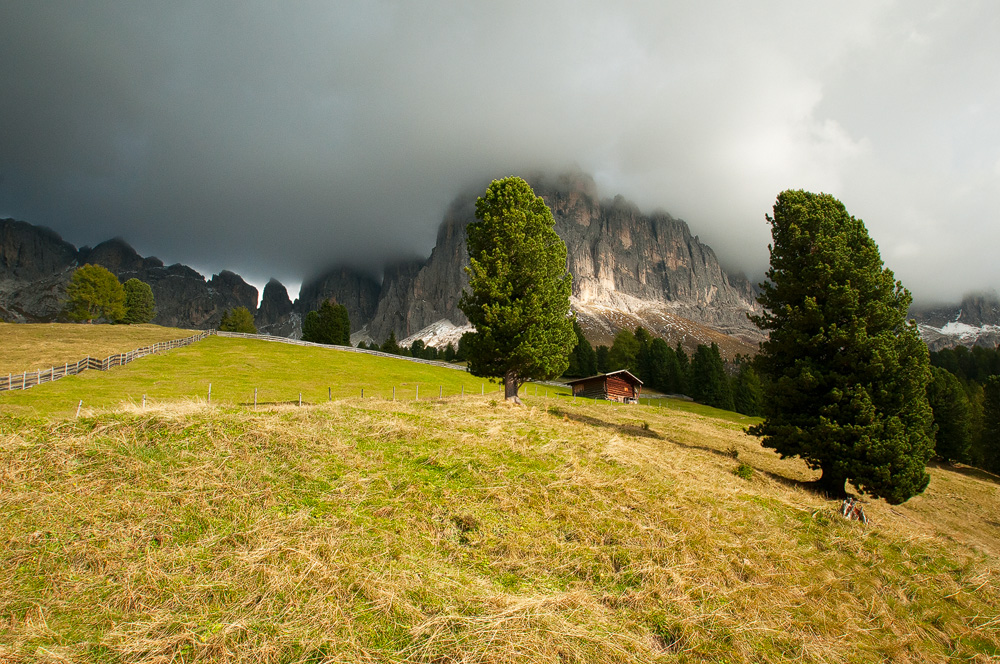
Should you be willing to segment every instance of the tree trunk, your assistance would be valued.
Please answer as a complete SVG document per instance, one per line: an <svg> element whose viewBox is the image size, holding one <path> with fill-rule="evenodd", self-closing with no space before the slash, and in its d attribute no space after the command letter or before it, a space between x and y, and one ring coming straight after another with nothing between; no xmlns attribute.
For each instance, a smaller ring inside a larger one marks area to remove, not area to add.
<svg viewBox="0 0 1000 664"><path fill-rule="evenodd" d="M845 488L847 478L842 474L824 466L822 469L822 475L815 483L816 487L823 493L832 499L840 499L846 497L847 494Z"/></svg>
<svg viewBox="0 0 1000 664"><path fill-rule="evenodd" d="M506 401L514 403L518 405L523 405L518 395L519 390L523 382L514 372L509 372L504 376L505 396Z"/></svg>

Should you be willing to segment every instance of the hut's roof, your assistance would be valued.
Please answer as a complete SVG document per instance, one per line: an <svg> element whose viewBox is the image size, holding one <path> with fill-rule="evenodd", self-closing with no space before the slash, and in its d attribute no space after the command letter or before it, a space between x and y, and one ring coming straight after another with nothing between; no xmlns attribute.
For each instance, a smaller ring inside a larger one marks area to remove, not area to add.
<svg viewBox="0 0 1000 664"><path fill-rule="evenodd" d="M592 376L578 379L568 382L567 385L572 385L584 382L591 381L595 379L604 378L612 376L619 376L634 384L642 385L644 383L630 372L627 370L623 369L603 374L599 374Z"/></svg>

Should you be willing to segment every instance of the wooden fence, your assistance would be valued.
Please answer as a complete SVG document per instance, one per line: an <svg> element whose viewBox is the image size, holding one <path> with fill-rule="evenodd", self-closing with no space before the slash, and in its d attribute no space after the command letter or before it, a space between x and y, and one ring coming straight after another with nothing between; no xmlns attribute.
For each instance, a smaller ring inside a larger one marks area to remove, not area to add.
<svg viewBox="0 0 1000 664"><path fill-rule="evenodd" d="M82 359L75 363L65 363L63 367L53 367L47 370L40 370L0 376L0 391L26 389L46 382L50 382L71 375L75 375L89 369L105 371L114 367L122 366L142 357L175 348L189 345L215 333L214 329L185 338L161 342L124 353L114 354L102 360L90 357Z"/></svg>

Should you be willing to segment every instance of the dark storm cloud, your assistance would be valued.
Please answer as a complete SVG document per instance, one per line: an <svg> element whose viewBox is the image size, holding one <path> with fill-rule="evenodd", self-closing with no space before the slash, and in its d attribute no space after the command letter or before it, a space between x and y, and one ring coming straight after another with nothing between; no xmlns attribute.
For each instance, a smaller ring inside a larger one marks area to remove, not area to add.
<svg viewBox="0 0 1000 664"><path fill-rule="evenodd" d="M1000 285L1000 270L989 251L1000 239L994 204L1000 185L999 98L994 74L999 12L989 3L844 2L826 9L795 3L468 3L87 2L43 3L5 2L0 29L0 214L50 226L78 245L124 235L142 252L212 270L231 268L261 284L271 275L292 283L336 261L376 270L388 256L428 253L447 203L469 183L526 169L577 167L594 174L605 196L621 192L647 209L662 208L686 219L726 262L758 274L766 264L768 231L763 219L779 190L800 187L833 193L866 222L886 261L915 293L930 299Z"/></svg>

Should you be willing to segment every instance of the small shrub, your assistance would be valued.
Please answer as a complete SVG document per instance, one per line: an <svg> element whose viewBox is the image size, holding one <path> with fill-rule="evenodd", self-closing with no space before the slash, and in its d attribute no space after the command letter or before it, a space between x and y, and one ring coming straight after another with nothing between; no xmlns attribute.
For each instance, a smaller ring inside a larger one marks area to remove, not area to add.
<svg viewBox="0 0 1000 664"><path fill-rule="evenodd" d="M745 462L741 462L733 471L733 474L743 479L748 480L752 479L753 473L753 467L749 464Z"/></svg>
<svg viewBox="0 0 1000 664"><path fill-rule="evenodd" d="M735 446L731 446L727 451L728 456L733 459L738 459L739 454L739 450Z"/></svg>

